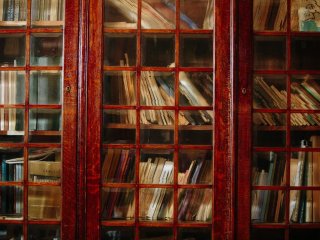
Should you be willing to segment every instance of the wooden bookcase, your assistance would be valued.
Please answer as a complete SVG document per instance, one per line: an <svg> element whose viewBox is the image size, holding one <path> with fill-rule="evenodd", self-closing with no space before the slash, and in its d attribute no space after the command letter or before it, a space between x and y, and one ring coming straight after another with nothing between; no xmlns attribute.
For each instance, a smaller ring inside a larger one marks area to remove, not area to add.
<svg viewBox="0 0 320 240"><path fill-rule="evenodd" d="M100 0L89 1L88 58L87 101L88 107L86 140L87 138L86 183L87 188L86 203L86 239L177 239L181 240L189 238L203 240L232 238L233 195L232 152L231 88L233 79L231 71L231 19L222 17L230 14L231 5L229 1L187 0L166 1L158 0Z"/></svg>
<svg viewBox="0 0 320 240"><path fill-rule="evenodd" d="M76 239L76 142L77 120L76 116L77 106L77 70L78 34L78 16L79 5L77 1L50 0L46 1L35 0L0 1L0 97L0 136L1 186L0 228L2 239Z"/></svg>
<svg viewBox="0 0 320 240"><path fill-rule="evenodd" d="M320 124L319 120L320 86L319 76L320 68L316 59L320 51L319 44L320 38L318 25L319 1L282 0L276 1L252 0L254 1L243 1L243 8L250 9L244 14L239 13L239 80L239 152L238 159L239 163L238 174L238 227L237 234L240 239L278 239L284 240L307 239L319 239L320 235L320 196L319 168L320 158ZM242 89L249 89L245 93Z"/></svg>

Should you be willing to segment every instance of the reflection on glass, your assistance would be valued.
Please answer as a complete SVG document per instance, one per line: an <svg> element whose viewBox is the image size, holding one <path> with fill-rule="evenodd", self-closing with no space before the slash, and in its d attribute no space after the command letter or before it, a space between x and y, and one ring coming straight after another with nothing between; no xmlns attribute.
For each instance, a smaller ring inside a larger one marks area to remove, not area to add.
<svg viewBox="0 0 320 240"><path fill-rule="evenodd" d="M320 38L318 37L312 36L314 37L293 37L291 41L291 57L292 61L291 65L292 69L301 70L319 70L320 68L318 58L319 60L320 46Z"/></svg>
<svg viewBox="0 0 320 240"><path fill-rule="evenodd" d="M276 70L285 69L286 65L286 44L285 37L263 36L258 36L254 38L254 69L257 70L263 69L266 70Z"/></svg>
<svg viewBox="0 0 320 240"><path fill-rule="evenodd" d="M179 143L182 144L209 145L211 145L213 140L213 111L203 110L197 111L179 111Z"/></svg>
<svg viewBox="0 0 320 240"><path fill-rule="evenodd" d="M295 109L320 109L320 80L319 76L304 75L302 76L294 76L291 82L291 107Z"/></svg>
<svg viewBox="0 0 320 240"><path fill-rule="evenodd" d="M132 240L136 239L133 237L135 236L134 229L131 227L108 227L102 226L101 233L101 240Z"/></svg>
<svg viewBox="0 0 320 240"><path fill-rule="evenodd" d="M254 240L271 240L269 239L276 240L285 240L285 230L283 229L274 229L276 228L270 229L258 229L252 228L251 231L251 239Z"/></svg>
<svg viewBox="0 0 320 240"><path fill-rule="evenodd" d="M280 223L284 221L285 213L285 191L258 190L253 190L251 195L252 199L251 208L251 219L252 223Z"/></svg>
<svg viewBox="0 0 320 240"><path fill-rule="evenodd" d="M1 174L1 178L0 180L5 182L8 181L22 181L23 179L23 163L24 159L23 154L23 149L9 148L1 148L0 151Z"/></svg>
<svg viewBox="0 0 320 240"><path fill-rule="evenodd" d="M15 240L19 240L23 239L23 227L22 225L12 224L0 224L1 239L5 239L4 240L8 239Z"/></svg>
<svg viewBox="0 0 320 240"><path fill-rule="evenodd" d="M213 102L213 74L204 72L179 72L179 106L211 106Z"/></svg>
<svg viewBox="0 0 320 240"><path fill-rule="evenodd" d="M61 149L50 149L46 148L40 149L30 149L28 157L28 175L29 181L38 182L59 182L61 178L61 170L62 166L61 159Z"/></svg>
<svg viewBox="0 0 320 240"><path fill-rule="evenodd" d="M19 27L24 26L26 25L27 9L27 1L21 0L14 0L16 1L8 0L2 0L1 2L0 9L1 7L0 16L0 26L3 27Z"/></svg>
<svg viewBox="0 0 320 240"><path fill-rule="evenodd" d="M114 188L103 188L102 191L101 201L102 215L102 220L134 220L134 214L135 208L134 189Z"/></svg>
<svg viewBox="0 0 320 240"><path fill-rule="evenodd" d="M28 193L28 218L32 219L45 220L43 219L52 220L60 220L61 213L61 186L29 186Z"/></svg>
<svg viewBox="0 0 320 240"><path fill-rule="evenodd" d="M320 31L320 26L319 22L320 18L319 14L320 12L320 7L318 1L307 1L295 0L291 0L291 30L294 31L313 31L315 32Z"/></svg>
<svg viewBox="0 0 320 240"><path fill-rule="evenodd" d="M104 110L103 121L104 126L103 131L103 138L104 142L109 143L134 143L136 134L136 110L118 110Z"/></svg>
<svg viewBox="0 0 320 240"><path fill-rule="evenodd" d="M140 110L140 122L141 126L140 131L141 143L146 144L168 144L173 143L174 125L174 111L168 110Z"/></svg>
<svg viewBox="0 0 320 240"><path fill-rule="evenodd" d="M0 71L0 104L20 104L24 103L25 99L24 97L25 95L25 74L24 72L12 71Z"/></svg>
<svg viewBox="0 0 320 240"><path fill-rule="evenodd" d="M296 147L311 147L315 148L316 147L320 147L319 139L320 119L320 114L298 113L292 113L291 116L291 131L290 135L291 139L291 146Z"/></svg>
<svg viewBox="0 0 320 240"><path fill-rule="evenodd" d="M160 72L146 71L142 71L140 81L141 92L140 99L141 105L154 106L174 106L174 73L170 72Z"/></svg>
<svg viewBox="0 0 320 240"><path fill-rule="evenodd" d="M136 64L136 35L134 34L121 34L123 33L117 34L109 33L104 35L104 65L113 66L135 66Z"/></svg>
<svg viewBox="0 0 320 240"><path fill-rule="evenodd" d="M15 66L24 66L25 64L25 51L26 43L25 36L21 34L22 35L12 34L1 34L0 37L0 67Z"/></svg>
<svg viewBox="0 0 320 240"><path fill-rule="evenodd" d="M60 231L61 233L60 226L58 225L31 225L31 223L28 227L28 239L33 240L60 240Z"/></svg>
<svg viewBox="0 0 320 240"><path fill-rule="evenodd" d="M253 27L255 31L286 31L287 25L287 0L276 0L272 1L258 0L253 0Z"/></svg>
<svg viewBox="0 0 320 240"><path fill-rule="evenodd" d="M287 95L286 78L285 76L271 75L258 75L254 77L253 100L253 106L255 109L264 108L274 108L287 109Z"/></svg>
<svg viewBox="0 0 320 240"><path fill-rule="evenodd" d="M213 239L210 237L212 236L210 228L180 228L178 234L178 240L209 240Z"/></svg>
<svg viewBox="0 0 320 240"><path fill-rule="evenodd" d="M61 66L62 62L63 36L61 33L40 33L31 35L31 48L30 64L36 66Z"/></svg>
<svg viewBox="0 0 320 240"><path fill-rule="evenodd" d="M176 9L175 0L165 0L167 1L159 0L142 0L141 26L145 29L174 29L175 27Z"/></svg>
<svg viewBox="0 0 320 240"><path fill-rule="evenodd" d="M286 157L283 152L257 152L253 154L252 180L252 186L268 186L281 185L285 185L286 179L285 180Z"/></svg>
<svg viewBox="0 0 320 240"><path fill-rule="evenodd" d="M285 146L286 140L286 133L285 129L286 121L286 115L279 113L263 113L257 112L259 113L253 113L253 145L259 147L278 147Z"/></svg>
<svg viewBox="0 0 320 240"><path fill-rule="evenodd" d="M140 174L139 181L140 183L151 184L173 184L173 171L174 166L173 161L173 150L151 150L142 150L141 153L140 167L139 174Z"/></svg>
<svg viewBox="0 0 320 240"><path fill-rule="evenodd" d="M152 66L165 67L169 66L173 67L172 64L174 61L175 46L174 45L174 35L170 34L143 34L141 42L142 50L142 66Z"/></svg>
<svg viewBox="0 0 320 240"><path fill-rule="evenodd" d="M139 216L140 220L163 221L172 221L173 217L173 189L159 188L140 188Z"/></svg>
<svg viewBox="0 0 320 240"><path fill-rule="evenodd" d="M137 21L138 9L137 11L138 5L137 0L128 0L124 1L114 0L104 0L104 27L111 28L117 28L126 29L137 28Z"/></svg>
<svg viewBox="0 0 320 240"><path fill-rule="evenodd" d="M24 109L16 108L0 108L0 142L19 142L23 141L24 129Z"/></svg>
<svg viewBox="0 0 320 240"><path fill-rule="evenodd" d="M102 182L127 183L130 183L134 181L135 171L135 151L132 149L115 149L111 148L106 151L102 165L101 172L102 170L101 177Z"/></svg>
<svg viewBox="0 0 320 240"><path fill-rule="evenodd" d="M61 84L62 86L61 72L59 71L32 71L31 73L30 86L30 96L29 100L31 104L60 104L61 102Z"/></svg>
<svg viewBox="0 0 320 240"><path fill-rule="evenodd" d="M21 220L23 215L23 188L21 187L7 186L1 186L0 188L1 200L0 217L1 219L14 220Z"/></svg>
<svg viewBox="0 0 320 240"><path fill-rule="evenodd" d="M206 150L181 150L179 153L179 163L178 184L212 184L212 151Z"/></svg>
<svg viewBox="0 0 320 240"><path fill-rule="evenodd" d="M181 66L186 67L213 67L213 38L211 34L181 34L180 39L180 60Z"/></svg>
<svg viewBox="0 0 320 240"><path fill-rule="evenodd" d="M302 229L290 229L290 238L293 240L310 239L319 239L320 237L320 232L319 228L309 229L304 228Z"/></svg>
<svg viewBox="0 0 320 240"><path fill-rule="evenodd" d="M181 0L180 3L180 28L185 29L213 29L214 19L213 9L214 1L212 0Z"/></svg>
<svg viewBox="0 0 320 240"><path fill-rule="evenodd" d="M129 71L115 71L113 72L109 71L104 73L103 98L103 103L111 105L136 105L136 73Z"/></svg>
<svg viewBox="0 0 320 240"><path fill-rule="evenodd" d="M304 190L303 191L297 190L292 190L294 191L290 191L290 211L289 216L290 222L295 223L319 223L320 221L320 213L319 209L320 201L320 191Z"/></svg>
<svg viewBox="0 0 320 240"><path fill-rule="evenodd" d="M180 189L178 199L178 221L193 221L206 222L210 222L212 218L212 189Z"/></svg>
<svg viewBox="0 0 320 240"><path fill-rule="evenodd" d="M140 229L140 239L143 240L152 240L156 239L167 240L172 240L174 239L173 234L173 228L155 227L146 228L148 227L143 227L141 228Z"/></svg>
<svg viewBox="0 0 320 240"><path fill-rule="evenodd" d="M63 25L64 15L64 0L32 0L31 19L32 17L32 26L37 27L54 27L61 26Z"/></svg>
<svg viewBox="0 0 320 240"><path fill-rule="evenodd" d="M51 109L30 109L29 114L29 131L57 131L61 130L61 110Z"/></svg>

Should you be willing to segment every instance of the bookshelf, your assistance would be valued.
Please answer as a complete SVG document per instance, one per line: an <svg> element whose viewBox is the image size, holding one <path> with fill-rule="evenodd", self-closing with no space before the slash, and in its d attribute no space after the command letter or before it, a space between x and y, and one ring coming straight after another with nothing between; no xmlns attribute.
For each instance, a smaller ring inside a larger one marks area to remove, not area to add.
<svg viewBox="0 0 320 240"><path fill-rule="evenodd" d="M0 239L75 239L75 215L76 211L75 202L75 173L76 165L75 161L76 127L71 127L76 121L76 113L77 79L77 73L71 69L77 68L76 52L78 48L77 40L78 18L78 1L48 0L0 0L0 165ZM66 87L72 91L64 91Z"/></svg>
<svg viewBox="0 0 320 240"><path fill-rule="evenodd" d="M86 239L143 239L147 240L166 239L196 239L210 240L219 235L222 240L231 225L214 224L215 214L228 221L231 215L225 216L219 211L231 211L224 202L214 201L216 194L224 194L230 205L232 201L230 185L213 187L217 172L221 179L231 177L225 164L229 164L222 153L229 150L228 140L229 135L225 133L230 127L229 111L230 76L227 72L230 46L228 41L215 41L225 33L215 27L224 24L227 30L230 26L229 20L222 22L222 17L216 22L214 15L215 9L220 9L219 14L226 13L230 3L225 0L216 4L210 0L102 0L89 2L89 38L88 75L88 111L87 126L91 126L87 131L87 186L86 221ZM215 151L214 140L227 143L221 151ZM225 105L215 105L216 94L226 100ZM214 63L223 59L226 64L216 71ZM226 87L225 91L215 91L215 87L221 88L224 83ZM214 161L218 161L219 171L214 168ZM220 51L216 53L214 47L216 43Z"/></svg>
<svg viewBox="0 0 320 240"><path fill-rule="evenodd" d="M240 50L239 55L241 59L250 59L248 68L240 62L240 66L239 83L243 86L250 88L249 94L239 93L239 103L247 106L239 115L239 126L244 128L239 130L239 138L245 137L249 139L240 144L239 159L240 163L238 175L239 228L238 233L239 239L277 239L281 240L302 239L318 239L320 235L319 202L320 186L318 171L320 146L318 143L320 138L319 106L320 94L319 67L315 59L319 52L319 38L318 17L320 1L285 0L265 1L261 0L245 1L244 6L253 11L246 16L240 14L240 20L249 24L240 27L239 47L251 49L248 53ZM244 116L251 116L250 119L240 120Z"/></svg>

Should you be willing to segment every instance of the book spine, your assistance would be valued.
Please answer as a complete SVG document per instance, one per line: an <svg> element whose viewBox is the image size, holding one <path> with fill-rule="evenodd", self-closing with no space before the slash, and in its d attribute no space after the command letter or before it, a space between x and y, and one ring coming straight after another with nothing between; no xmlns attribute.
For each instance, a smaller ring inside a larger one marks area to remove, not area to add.
<svg viewBox="0 0 320 240"><path fill-rule="evenodd" d="M13 21L14 19L14 0L9 0L8 4L7 13L7 21Z"/></svg>

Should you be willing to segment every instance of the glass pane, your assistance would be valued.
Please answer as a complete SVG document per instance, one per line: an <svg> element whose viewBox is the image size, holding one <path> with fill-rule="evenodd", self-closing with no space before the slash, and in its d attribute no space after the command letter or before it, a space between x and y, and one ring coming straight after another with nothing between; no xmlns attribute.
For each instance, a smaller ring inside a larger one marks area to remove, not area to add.
<svg viewBox="0 0 320 240"><path fill-rule="evenodd" d="M181 66L186 67L213 67L213 38L211 34L181 34L180 39L180 60Z"/></svg>
<svg viewBox="0 0 320 240"><path fill-rule="evenodd" d="M10 108L0 108L0 142L19 142L23 141L24 129L24 109Z"/></svg>
<svg viewBox="0 0 320 240"><path fill-rule="evenodd" d="M315 139L319 138L320 132L319 134L320 126L320 114L298 113L292 113L291 116L291 145L295 147L320 147L319 143L315 141L315 145L310 144L311 138Z"/></svg>
<svg viewBox="0 0 320 240"><path fill-rule="evenodd" d="M28 239L31 240L60 240L60 235L61 229L60 231L60 226L56 225L29 225L28 230Z"/></svg>
<svg viewBox="0 0 320 240"><path fill-rule="evenodd" d="M263 69L266 70L280 70L286 68L286 42L285 37L279 37L267 36L269 37L262 36L258 36L254 38L254 69L257 70Z"/></svg>
<svg viewBox="0 0 320 240"><path fill-rule="evenodd" d="M31 35L30 64L36 66L61 66L62 64L63 39L63 35L59 33L40 33Z"/></svg>
<svg viewBox="0 0 320 240"><path fill-rule="evenodd" d="M312 36L314 37L293 37L291 41L291 60L292 58L291 67L292 69L301 70L320 70L318 55L320 51L320 38L318 37Z"/></svg>
<svg viewBox="0 0 320 240"><path fill-rule="evenodd" d="M274 108L287 109L287 95L286 78L285 76L269 75L265 75L261 76L254 76L254 87L253 106L255 109L264 108Z"/></svg>
<svg viewBox="0 0 320 240"><path fill-rule="evenodd" d="M179 72L179 106L211 106L213 102L213 74L204 72Z"/></svg>
<svg viewBox="0 0 320 240"><path fill-rule="evenodd" d="M134 238L135 234L134 233L134 229L130 227L108 227L102 226L101 235L101 240L132 240L136 239Z"/></svg>
<svg viewBox="0 0 320 240"><path fill-rule="evenodd" d="M174 63L174 59L175 59L174 55L175 51L174 40L174 35L170 34L143 34L141 40L142 56L141 54L142 62L142 66L149 66L168 67L169 65L173 68L172 63Z"/></svg>
<svg viewBox="0 0 320 240"><path fill-rule="evenodd" d="M173 184L173 174L174 169L173 156L173 150L156 150L150 149L152 150L141 150L141 157L139 175L140 173L139 182L143 184Z"/></svg>
<svg viewBox="0 0 320 240"><path fill-rule="evenodd" d="M102 171L101 176L102 182L126 183L132 183L135 178L135 150L131 149L115 149L109 148L104 155L104 159L102 165Z"/></svg>
<svg viewBox="0 0 320 240"><path fill-rule="evenodd" d="M278 113L253 113L253 145L259 147L281 147L285 146L286 140L286 131L285 127L286 123L286 115Z"/></svg>
<svg viewBox="0 0 320 240"><path fill-rule="evenodd" d="M185 29L213 29L214 20L213 9L214 1L212 0L181 0L180 3L180 28Z"/></svg>
<svg viewBox="0 0 320 240"><path fill-rule="evenodd" d="M285 213L285 191L259 190L252 190L251 221L254 223L280 223L284 221Z"/></svg>
<svg viewBox="0 0 320 240"><path fill-rule="evenodd" d="M23 179L23 164L24 158L23 153L23 149L11 148L1 148L0 150L1 170L1 181L22 181Z"/></svg>
<svg viewBox="0 0 320 240"><path fill-rule="evenodd" d="M253 25L254 31L286 31L287 25L287 0L276 0L272 1L260 0L253 0Z"/></svg>
<svg viewBox="0 0 320 240"><path fill-rule="evenodd" d="M104 73L103 103L110 105L136 105L136 72L125 71L121 71L113 72L109 71Z"/></svg>
<svg viewBox="0 0 320 240"><path fill-rule="evenodd" d="M25 36L21 34L17 35L18 34L5 34L7 35L1 34L0 37L0 66L4 67L7 66L24 66L25 64L25 51L26 43Z"/></svg>
<svg viewBox="0 0 320 240"><path fill-rule="evenodd" d="M29 186L28 193L28 217L31 221L33 219L42 220L60 220L61 212L61 186Z"/></svg>
<svg viewBox="0 0 320 240"><path fill-rule="evenodd" d="M23 216L23 188L21 187L7 186L1 186L0 188L1 202L0 214L0 218L4 220L22 220Z"/></svg>
<svg viewBox="0 0 320 240"><path fill-rule="evenodd" d="M172 240L174 239L173 234L173 229L171 228L155 227L151 228L143 227L144 228L140 228L140 239L143 240L153 240L157 239L166 240Z"/></svg>
<svg viewBox="0 0 320 240"><path fill-rule="evenodd" d="M63 25L64 15L64 0L32 0L32 12L31 10L32 26L35 27L54 27L61 26Z"/></svg>
<svg viewBox="0 0 320 240"><path fill-rule="evenodd" d="M42 149L30 149L28 157L28 175L29 181L36 182L59 182L61 178L61 170L62 166L61 159L61 149L52 149L44 148Z"/></svg>
<svg viewBox="0 0 320 240"><path fill-rule="evenodd" d="M141 27L145 29L173 29L175 28L176 8L175 4L175 0L165 0L167 1L159 0L142 0Z"/></svg>
<svg viewBox="0 0 320 240"><path fill-rule="evenodd" d="M285 153L279 152L257 152L253 154L252 180L252 186L268 186L279 185L283 186L286 182L286 175L285 171L286 167L286 157Z"/></svg>
<svg viewBox="0 0 320 240"><path fill-rule="evenodd" d="M146 71L142 71L141 74L140 84L141 90L140 99L141 105L154 106L174 106L174 85L175 77L174 73L170 72L160 72Z"/></svg>
<svg viewBox="0 0 320 240"><path fill-rule="evenodd" d="M209 240L213 239L210 237L212 236L210 228L180 228L178 234L178 240Z"/></svg>
<svg viewBox="0 0 320 240"><path fill-rule="evenodd" d="M320 30L319 19L320 21L319 12L320 10L318 1L311 1L291 0L291 30L294 31L320 31Z"/></svg>
<svg viewBox="0 0 320 240"><path fill-rule="evenodd" d="M135 66L136 64L136 35L134 34L113 34L109 33L104 35L104 65L113 66Z"/></svg>
<svg viewBox="0 0 320 240"><path fill-rule="evenodd" d="M140 132L141 144L168 144L173 143L174 127L174 111L168 110L141 110L140 115L140 119L141 127Z"/></svg>
<svg viewBox="0 0 320 240"><path fill-rule="evenodd" d="M295 240L307 239L314 240L320 239L320 230L317 228L313 229L309 229L303 228L305 229L291 229L290 232L290 239Z"/></svg>
<svg viewBox="0 0 320 240"><path fill-rule="evenodd" d="M121 144L128 143L134 143L136 136L136 110L104 110L103 121L104 126L103 131L103 141L107 143L117 143Z"/></svg>
<svg viewBox="0 0 320 240"><path fill-rule="evenodd" d="M320 203L320 191L314 191L310 190L306 191L294 190L295 191L290 191L290 209L289 218L291 222L296 223L319 223L320 221L320 213L319 209Z"/></svg>
<svg viewBox="0 0 320 240"><path fill-rule="evenodd" d="M114 0L104 0L104 27L111 28L120 28L124 29L137 28L137 7L138 7L137 0L124 1Z"/></svg>
<svg viewBox="0 0 320 240"><path fill-rule="evenodd" d="M8 0L2 0L0 4L0 27L22 27L26 25L27 9L27 1L23 0L14 0L16 1Z"/></svg>
<svg viewBox="0 0 320 240"><path fill-rule="evenodd" d="M272 228L274 229L252 229L251 232L251 240L285 240L285 230L283 229L278 229Z"/></svg>
<svg viewBox="0 0 320 240"><path fill-rule="evenodd" d="M173 217L173 189L157 188L141 188L139 198L140 199L139 206L139 216L140 220L163 221L172 221Z"/></svg>
<svg viewBox="0 0 320 240"><path fill-rule="evenodd" d="M31 104L60 104L61 102L61 91L62 79L61 72L59 71L32 71L31 73L30 86L30 95L29 100Z"/></svg>
<svg viewBox="0 0 320 240"><path fill-rule="evenodd" d="M25 74L24 72L12 71L0 71L0 104L23 104L25 100Z"/></svg>
<svg viewBox="0 0 320 240"><path fill-rule="evenodd" d="M213 111L201 110L197 111L179 111L179 143L182 144L205 145L211 145L213 141Z"/></svg>
<svg viewBox="0 0 320 240"><path fill-rule="evenodd" d="M178 184L211 184L213 176L212 175L212 167L213 163L212 156L212 151L206 150L180 150L179 155L179 163Z"/></svg>
<svg viewBox="0 0 320 240"><path fill-rule="evenodd" d="M134 216L135 208L134 189L114 188L102 188L101 204L102 212L102 220L133 220Z"/></svg>
<svg viewBox="0 0 320 240"><path fill-rule="evenodd" d="M210 222L212 218L212 189L180 189L178 199L178 221L193 221L206 222Z"/></svg>
<svg viewBox="0 0 320 240"><path fill-rule="evenodd" d="M320 77L318 76L304 75L300 76L293 76L291 83L291 107L295 109L320 109Z"/></svg>
<svg viewBox="0 0 320 240"><path fill-rule="evenodd" d="M23 238L23 227L22 225L12 224L0 224L0 231L1 235L0 236L1 237L0 239L7 240L7 239L14 240L22 240Z"/></svg>

